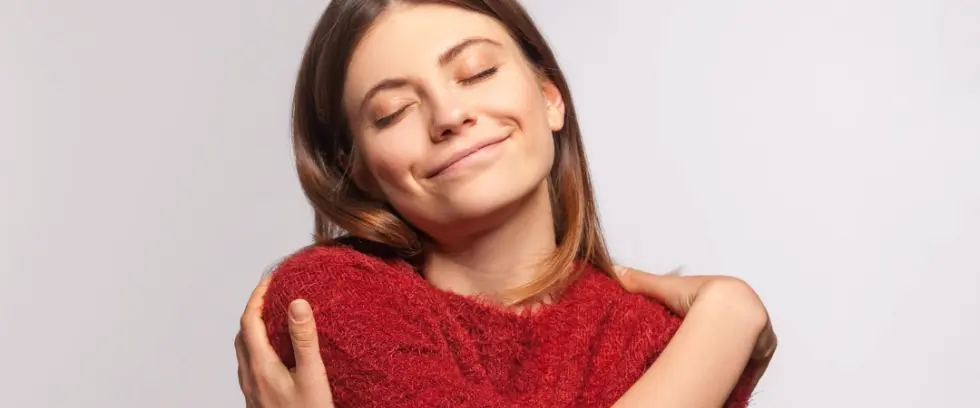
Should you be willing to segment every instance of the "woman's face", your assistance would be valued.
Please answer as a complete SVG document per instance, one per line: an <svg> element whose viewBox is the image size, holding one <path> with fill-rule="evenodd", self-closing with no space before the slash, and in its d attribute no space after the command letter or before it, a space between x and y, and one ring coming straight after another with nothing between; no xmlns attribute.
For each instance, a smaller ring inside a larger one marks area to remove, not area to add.
<svg viewBox="0 0 980 408"><path fill-rule="evenodd" d="M563 127L564 107L559 90L530 64L504 26L492 18L452 6L436 5L395 5L379 17L356 48L349 65L344 92L344 104L356 145L355 179L361 188L391 204L406 220L438 240L468 229L465 223L480 223L536 192L547 191L547 178L554 160L553 133Z"/></svg>

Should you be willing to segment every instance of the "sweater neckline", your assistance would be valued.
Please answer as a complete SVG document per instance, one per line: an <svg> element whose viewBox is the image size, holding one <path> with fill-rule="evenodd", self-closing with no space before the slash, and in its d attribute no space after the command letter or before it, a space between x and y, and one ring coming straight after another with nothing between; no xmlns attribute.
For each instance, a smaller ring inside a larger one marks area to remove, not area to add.
<svg viewBox="0 0 980 408"><path fill-rule="evenodd" d="M554 301L532 309L527 308L519 310L509 310L477 295L465 295L436 287L426 280L420 272L414 274L426 291L446 304L456 308L464 308L470 311L474 311L480 314L498 316L521 322L533 322L553 314L570 304L574 304L581 294L583 285L593 274L597 273L594 268L587 264L581 263L576 265L581 269Z"/></svg>

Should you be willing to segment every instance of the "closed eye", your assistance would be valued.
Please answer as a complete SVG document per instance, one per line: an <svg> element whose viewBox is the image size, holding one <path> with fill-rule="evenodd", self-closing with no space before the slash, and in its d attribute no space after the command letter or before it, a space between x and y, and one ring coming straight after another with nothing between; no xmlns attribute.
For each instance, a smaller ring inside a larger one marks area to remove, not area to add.
<svg viewBox="0 0 980 408"><path fill-rule="evenodd" d="M492 67L473 76L464 79L459 82L465 84L469 84L476 83L483 80L488 78L495 74L498 70L498 67Z"/></svg>
<svg viewBox="0 0 980 408"><path fill-rule="evenodd" d="M374 125L377 129L382 129L391 125L411 106L408 105L391 114L375 120ZM497 73L499 67L492 67L473 76L461 80L460 82L467 85L477 83L490 77Z"/></svg>
<svg viewBox="0 0 980 408"><path fill-rule="evenodd" d="M406 106L389 115L383 117L378 119L374 122L374 126L379 129L381 129L391 125L399 116L407 110L410 105L406 105Z"/></svg>

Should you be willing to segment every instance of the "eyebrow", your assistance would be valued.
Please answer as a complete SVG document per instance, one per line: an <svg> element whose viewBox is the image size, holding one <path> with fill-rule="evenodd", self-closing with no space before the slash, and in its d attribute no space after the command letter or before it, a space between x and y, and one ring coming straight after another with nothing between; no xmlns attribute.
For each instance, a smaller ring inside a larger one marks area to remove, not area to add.
<svg viewBox="0 0 980 408"><path fill-rule="evenodd" d="M438 59L440 67L448 64L461 54L464 50L470 46L480 44L488 44L497 47L503 47L500 43L491 39L482 37L473 37L469 38L466 38L442 53Z"/></svg>
<svg viewBox="0 0 980 408"><path fill-rule="evenodd" d="M439 66L444 66L450 63L461 54L466 49L471 46L479 44L487 44L499 47L503 47L500 43L492 39L481 37L470 37L462 40L446 50L439 56L438 61ZM400 88L410 84L406 78L387 78L378 82L368 90L362 100L360 108L362 110L367 103L378 93L384 90Z"/></svg>

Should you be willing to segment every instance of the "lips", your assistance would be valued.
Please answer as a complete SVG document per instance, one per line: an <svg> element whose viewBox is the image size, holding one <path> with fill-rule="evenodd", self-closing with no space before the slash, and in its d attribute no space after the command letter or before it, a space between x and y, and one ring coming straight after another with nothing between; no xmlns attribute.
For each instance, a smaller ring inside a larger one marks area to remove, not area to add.
<svg viewBox="0 0 980 408"><path fill-rule="evenodd" d="M443 161L428 172L426 178L431 178L436 177L458 162L475 153L485 148L499 143L510 137L509 133L507 136L501 138L497 138L481 142L465 148L457 150L447 159Z"/></svg>

